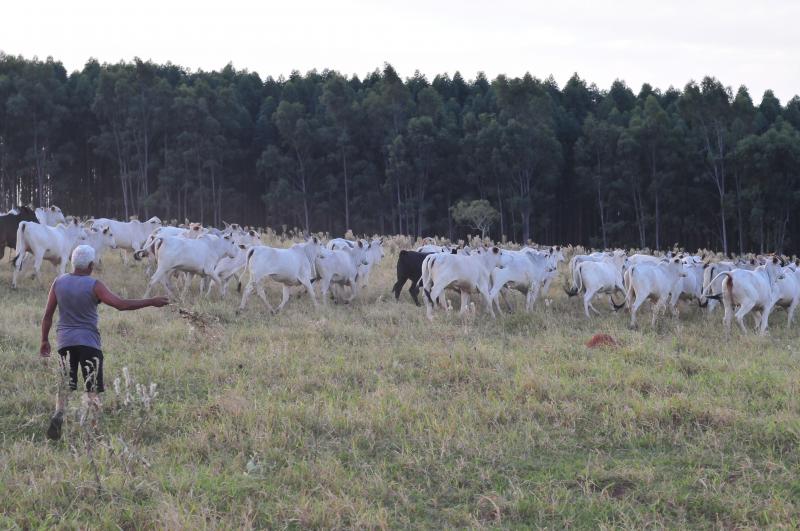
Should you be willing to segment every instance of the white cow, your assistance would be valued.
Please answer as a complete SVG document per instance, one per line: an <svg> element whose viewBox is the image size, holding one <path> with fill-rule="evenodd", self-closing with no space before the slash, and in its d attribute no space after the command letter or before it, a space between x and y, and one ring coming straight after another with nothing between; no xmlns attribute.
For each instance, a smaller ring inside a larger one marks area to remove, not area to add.
<svg viewBox="0 0 800 531"><path fill-rule="evenodd" d="M468 307L470 294L477 292L483 297L487 312L494 318L491 295L491 272L497 267L508 263L511 258L508 254L496 247L489 248L480 248L468 255L457 254L437 253L430 254L423 259L420 284L425 294L426 311L428 319L433 320L433 306L438 302L442 307L447 308L444 298L444 290L448 288L458 289L461 293L461 314L465 313Z"/></svg>
<svg viewBox="0 0 800 531"><path fill-rule="evenodd" d="M655 263L644 261L631 267L625 274L628 278L628 287L625 299L631 313L630 328L636 328L636 315L641 305L648 299L654 301L652 321L652 326L655 326L658 314L665 310L672 295L675 304L670 304L673 315L677 316L676 305L681 288L680 281L688 275L684 269L684 265L679 258L673 258Z"/></svg>
<svg viewBox="0 0 800 531"><path fill-rule="evenodd" d="M223 257L215 267L215 272L220 279L219 290L223 298L227 293L227 286L231 278L235 278L241 285L241 279L244 273L247 263L247 256L249 248L262 244L257 231L251 230L242 233L236 232L231 235L236 246L236 256L232 258L227 257ZM210 294L213 284L209 281L206 294ZM203 290L201 280L201 291Z"/></svg>
<svg viewBox="0 0 800 531"><path fill-rule="evenodd" d="M249 280L244 290L238 312L244 309L250 295L255 289L270 312L275 313L281 310L290 297L290 287L301 285L305 287L313 303L317 306L316 298L312 284L315 277L315 260L323 248L315 236L303 243L294 245L287 249L264 246L254 246L246 254L246 267L249 274ZM267 298L262 285L262 281L267 278L283 284L282 300L277 309L273 309Z"/></svg>
<svg viewBox="0 0 800 531"><path fill-rule="evenodd" d="M162 222L158 217L153 217L144 222L134 220L127 222L123 222L106 218L101 218L92 220L92 227L100 227L105 226L109 227L114 235L117 246L122 252L123 261L126 265L128 261L127 255L127 251L135 252L141 249L150 234L156 229L162 226Z"/></svg>
<svg viewBox="0 0 800 531"><path fill-rule="evenodd" d="M350 296L343 300L348 303L356 297L359 289L359 268L368 265L367 252L369 244L365 245L363 241L358 241L354 247L346 247L342 249L324 250L316 257L316 265L317 275L320 280L320 288L323 304L327 304L327 296L332 283L342 287L349 286L351 291ZM336 292L337 300L341 297Z"/></svg>
<svg viewBox="0 0 800 531"><path fill-rule="evenodd" d="M786 309L788 314L787 319L787 326L791 326L793 322L795 310L800 302L800 271L796 268L796 264L783 268L783 278L776 281L775 288L775 305Z"/></svg>
<svg viewBox="0 0 800 531"><path fill-rule="evenodd" d="M26 251L34 256L34 276L39 280L42 261L47 260L57 266L60 274L64 274L71 253L74 249L87 235L76 219L54 227L32 222L20 222L17 231L17 242L12 283L13 288L17 288L17 277L22 268Z"/></svg>
<svg viewBox="0 0 800 531"><path fill-rule="evenodd" d="M531 312L540 290L547 279L550 271L552 262L549 254L543 254L526 251L522 253L509 253L509 258L502 268L494 268L491 273L491 282L490 297L500 313L499 296L506 287L512 288L526 295L526 311Z"/></svg>
<svg viewBox="0 0 800 531"><path fill-rule="evenodd" d="M179 271L211 277L216 283L220 281L214 270L220 259L226 256L231 257L235 256L236 248L230 236L219 237L212 235L204 235L196 239L168 236L157 238L154 247L156 257L158 262L158 266L148 285L144 298L148 298L151 288L160 281L171 297L172 293L169 283L169 274L174 271ZM189 283L184 284L183 294L188 289Z"/></svg>
<svg viewBox="0 0 800 531"><path fill-rule="evenodd" d="M39 207L35 209L35 216L40 224L55 227L60 223L65 224L67 223L65 218L60 208L56 206L52 206L48 207Z"/></svg>
<svg viewBox="0 0 800 531"><path fill-rule="evenodd" d="M573 274L573 288L566 293L570 296L577 295L581 290L585 290L583 299L586 318L590 317L589 309L599 314L590 302L597 293L608 294L613 308L618 308L614 303L611 295L616 291L625 292L622 275L622 270L626 257L624 250L604 256L601 260L586 260L578 263L575 267Z"/></svg>
<svg viewBox="0 0 800 531"><path fill-rule="evenodd" d="M95 259L98 264L101 260L107 249L116 249L116 242L110 227L92 227L86 231L86 237L84 243L92 247L95 252Z"/></svg>
<svg viewBox="0 0 800 531"><path fill-rule="evenodd" d="M768 319L776 301L775 283L785 277L777 257L769 257L763 265L757 267L753 270L737 269L720 273L714 280L718 277L722 277L722 299L725 312L723 319L726 333L730 333L731 324L735 307L740 307L735 311L735 316L743 332L747 332L743 320L749 312L755 310L761 312L759 334L764 335L768 326ZM708 296L708 291L704 291L704 295Z"/></svg>

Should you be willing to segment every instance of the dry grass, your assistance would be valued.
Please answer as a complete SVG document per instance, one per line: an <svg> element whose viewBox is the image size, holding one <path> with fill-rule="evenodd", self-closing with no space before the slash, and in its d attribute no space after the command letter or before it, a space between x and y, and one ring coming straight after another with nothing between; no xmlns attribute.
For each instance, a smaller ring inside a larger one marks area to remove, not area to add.
<svg viewBox="0 0 800 531"><path fill-rule="evenodd" d="M94 456L103 487L99 496L80 430L71 412L62 442L48 443L43 439L57 380L37 359L38 325L46 293L27 278L18 291L10 291L10 266L4 261L0 278L0 363L5 377L0 383L0 527L186 528L611 527L800 527L800 480L798 473L800 352L797 330L786 330L784 312L775 313L769 337L733 335L728 342L721 338L721 313L709 319L694 308L684 308L680 319L629 332L624 315L609 315L587 322L577 301L566 299L555 281L549 308L540 303L533 315L507 315L497 320L441 314L430 324L405 291L398 305L390 294L396 257L389 253L367 289L354 304L313 310L307 297L291 300L282 314L270 317L257 299L238 317L235 290L227 300L190 298L176 308L125 313L102 308L107 390ZM123 403L110 386L126 366L142 384L158 383L158 394L149 408ZM139 267L124 268L114 256L98 276L127 297L142 295L146 281ZM608 334L619 344L590 350L584 344L595 334Z"/></svg>

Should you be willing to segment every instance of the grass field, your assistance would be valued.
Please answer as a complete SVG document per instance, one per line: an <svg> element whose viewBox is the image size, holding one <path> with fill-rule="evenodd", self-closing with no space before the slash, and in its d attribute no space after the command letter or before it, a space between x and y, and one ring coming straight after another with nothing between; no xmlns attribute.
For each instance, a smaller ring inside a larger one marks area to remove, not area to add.
<svg viewBox="0 0 800 531"><path fill-rule="evenodd" d="M709 319L695 307L683 307L679 321L666 318L654 331L643 313L640 331L627 330L627 315L605 315L587 322L577 299L568 299L555 281L549 307L540 300L533 315L519 313L498 318L438 314L431 324L405 291L398 305L391 294L396 256L388 254L355 304L314 310L307 297L291 300L282 314L270 316L256 297L241 316L234 315L239 297L200 299L194 295L179 304L200 314L202 324L180 316L176 307L127 313L101 308L106 369L105 411L95 435L74 420L81 401L73 396L63 439L55 444L43 438L58 383L55 359L45 368L38 358L39 323L47 291L26 277L17 291L10 291L10 266L3 260L0 281L0 528L439 528L490 527L755 528L800 526L800 344L797 329L787 330L783 310L773 314L769 336L722 335L721 311ZM138 298L144 291L145 278L140 266L124 267L114 255L98 275L120 294ZM134 381L159 386L150 408L115 394L112 383L126 367ZM584 344L594 333L610 333L622 346L589 350ZM53 268L45 263L46 281L53 280ZM270 291L274 305L280 296L274 287Z"/></svg>

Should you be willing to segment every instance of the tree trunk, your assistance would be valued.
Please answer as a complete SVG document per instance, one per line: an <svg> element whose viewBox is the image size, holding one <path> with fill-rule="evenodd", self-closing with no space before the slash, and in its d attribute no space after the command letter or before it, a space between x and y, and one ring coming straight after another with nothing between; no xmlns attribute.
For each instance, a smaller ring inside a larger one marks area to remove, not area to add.
<svg viewBox="0 0 800 531"><path fill-rule="evenodd" d="M346 150L342 146L343 173L344 181L344 190L345 198L344 202L345 218L345 232L350 229L349 206L349 187L347 167L347 159Z"/></svg>

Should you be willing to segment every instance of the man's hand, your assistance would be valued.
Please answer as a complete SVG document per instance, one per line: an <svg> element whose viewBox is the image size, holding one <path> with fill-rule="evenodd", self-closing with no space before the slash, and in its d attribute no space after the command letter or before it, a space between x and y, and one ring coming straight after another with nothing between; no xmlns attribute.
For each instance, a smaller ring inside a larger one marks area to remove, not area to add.
<svg viewBox="0 0 800 531"><path fill-rule="evenodd" d="M43 358L49 358L51 355L51 348L50 344L48 340L44 340L41 344L40 349L40 356Z"/></svg>
<svg viewBox="0 0 800 531"><path fill-rule="evenodd" d="M169 304L169 302L170 302L168 298L163 296L161 297L155 297L151 299L150 305L154 307L159 308Z"/></svg>

